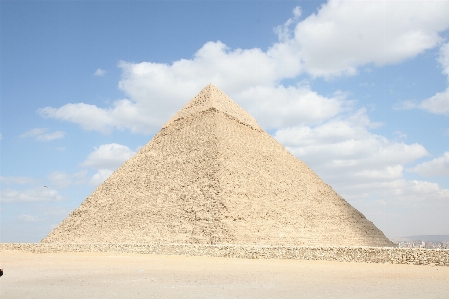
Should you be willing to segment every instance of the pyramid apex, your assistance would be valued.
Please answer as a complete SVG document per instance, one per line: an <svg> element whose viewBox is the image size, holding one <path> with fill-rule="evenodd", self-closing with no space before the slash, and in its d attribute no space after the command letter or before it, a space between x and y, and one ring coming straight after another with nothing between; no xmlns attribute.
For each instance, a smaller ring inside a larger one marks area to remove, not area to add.
<svg viewBox="0 0 449 299"><path fill-rule="evenodd" d="M205 87L179 111L166 123L164 124L163 128L167 127L175 121L188 117L197 113L208 110L213 108L226 114L234 118L240 122L257 130L262 130L253 117L230 98L222 91L218 87L211 83L210 83Z"/></svg>

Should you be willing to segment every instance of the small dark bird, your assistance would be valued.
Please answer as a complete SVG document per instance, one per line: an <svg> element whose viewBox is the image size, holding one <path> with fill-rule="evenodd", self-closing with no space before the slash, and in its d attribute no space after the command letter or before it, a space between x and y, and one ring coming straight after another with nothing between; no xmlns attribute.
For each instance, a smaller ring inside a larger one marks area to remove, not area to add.
<svg viewBox="0 0 449 299"><path fill-rule="evenodd" d="M49 187L45 186L43 187L47 188Z"/></svg>
<svg viewBox="0 0 449 299"><path fill-rule="evenodd" d="M0 269L0 278L3 274L3 269Z"/></svg>

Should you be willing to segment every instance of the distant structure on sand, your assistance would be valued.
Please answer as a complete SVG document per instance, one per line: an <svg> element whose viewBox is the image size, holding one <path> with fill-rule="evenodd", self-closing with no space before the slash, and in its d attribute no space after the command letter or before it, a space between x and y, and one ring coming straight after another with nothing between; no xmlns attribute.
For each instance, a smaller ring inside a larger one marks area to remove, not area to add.
<svg viewBox="0 0 449 299"><path fill-rule="evenodd" d="M108 243L225 244L317 246L394 246L381 231L326 184L304 163L293 156L258 125L257 121L214 85L210 84L206 87L168 121L149 143L119 168L41 242L46 243Z"/></svg>

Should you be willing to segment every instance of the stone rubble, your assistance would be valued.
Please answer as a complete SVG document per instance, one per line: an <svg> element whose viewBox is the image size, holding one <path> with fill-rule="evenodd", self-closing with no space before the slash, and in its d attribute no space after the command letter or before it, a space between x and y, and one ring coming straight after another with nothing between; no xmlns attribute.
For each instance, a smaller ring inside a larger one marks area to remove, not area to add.
<svg viewBox="0 0 449 299"><path fill-rule="evenodd" d="M251 259L284 259L317 260L348 262L381 263L440 266L449 266L449 249L396 248L392 247L351 247L329 246L267 246L224 244L217 245L197 244L79 244L57 243L0 243L0 251L12 250L35 253L82 252L101 252L170 255L199 256Z"/></svg>

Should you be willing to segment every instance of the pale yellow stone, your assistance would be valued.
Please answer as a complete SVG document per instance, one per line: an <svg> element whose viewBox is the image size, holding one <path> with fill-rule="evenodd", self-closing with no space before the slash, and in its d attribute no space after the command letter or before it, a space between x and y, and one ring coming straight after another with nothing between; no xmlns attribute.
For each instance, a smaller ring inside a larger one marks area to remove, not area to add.
<svg viewBox="0 0 449 299"><path fill-rule="evenodd" d="M268 134L261 129L253 118L215 86L208 85L182 109L164 125L161 131L133 157L127 161L102 184L74 211L41 242L48 243L154 243L177 244L227 244L317 246L393 246L383 233L325 183L304 163L291 154Z"/></svg>

